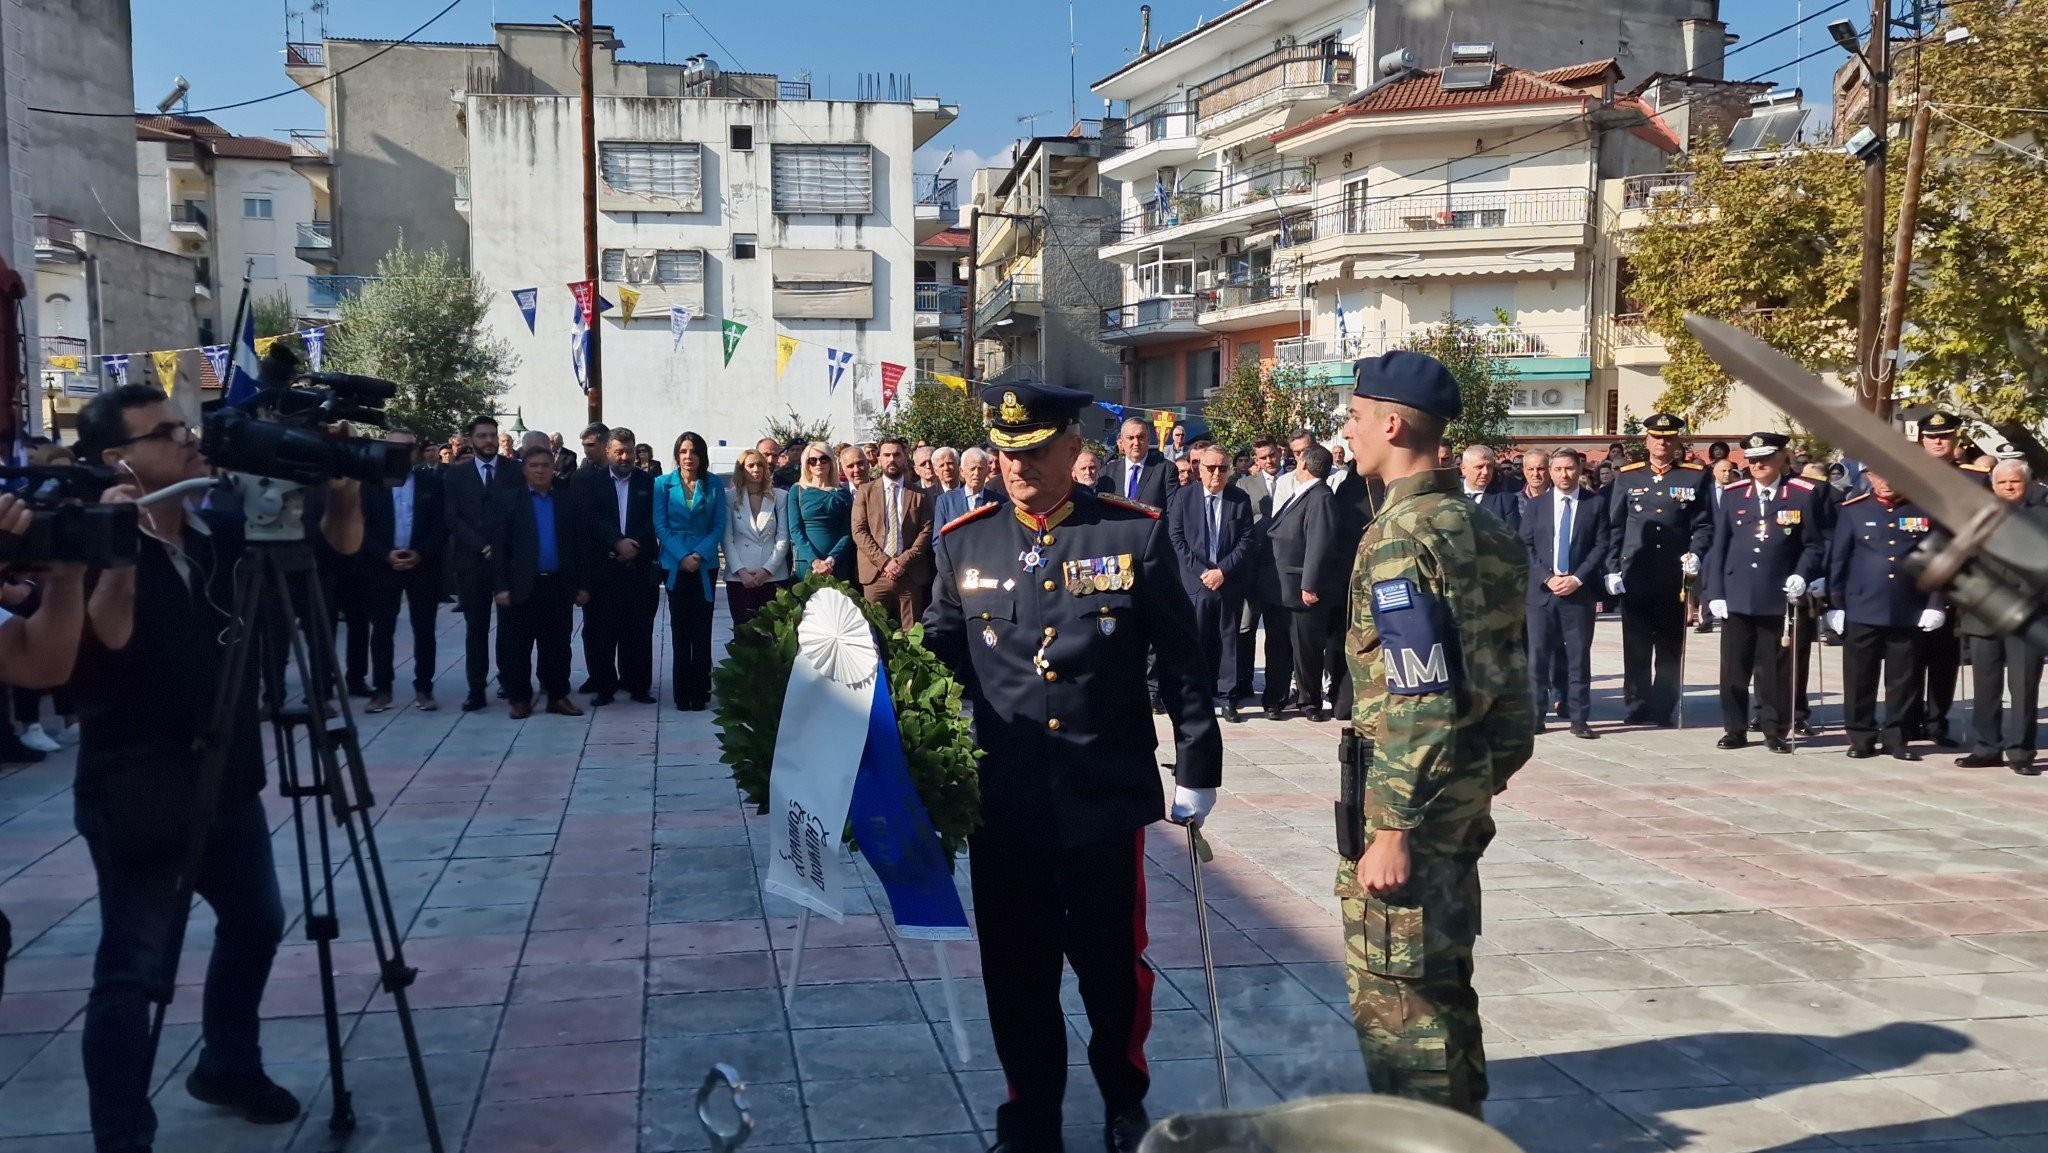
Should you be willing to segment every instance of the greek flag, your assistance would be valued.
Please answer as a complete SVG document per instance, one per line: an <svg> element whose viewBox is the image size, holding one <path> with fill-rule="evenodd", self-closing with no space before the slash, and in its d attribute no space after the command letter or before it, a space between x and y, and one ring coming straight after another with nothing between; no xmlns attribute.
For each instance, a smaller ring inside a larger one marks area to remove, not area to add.
<svg viewBox="0 0 2048 1153"><path fill-rule="evenodd" d="M230 406L237 405L255 396L259 388L259 357L255 349L255 330L253 308L246 308L242 310L242 326L234 341L231 356L230 377L226 384L225 401Z"/></svg>

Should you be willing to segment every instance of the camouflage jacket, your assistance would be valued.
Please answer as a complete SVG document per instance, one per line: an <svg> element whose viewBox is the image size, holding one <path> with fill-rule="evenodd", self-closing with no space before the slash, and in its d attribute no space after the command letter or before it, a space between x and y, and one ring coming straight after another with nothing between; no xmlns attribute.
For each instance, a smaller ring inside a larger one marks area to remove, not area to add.
<svg viewBox="0 0 2048 1153"><path fill-rule="evenodd" d="M1533 714L1529 691L1525 630L1526 548L1497 517L1477 514L1454 471L1437 469L1390 484L1385 503L1360 543L1353 568L1346 643L1356 696L1353 726L1374 749L1366 783L1366 829L1411 829L1411 848L1418 852L1454 851L1468 820L1488 813L1491 799L1533 752Z"/></svg>

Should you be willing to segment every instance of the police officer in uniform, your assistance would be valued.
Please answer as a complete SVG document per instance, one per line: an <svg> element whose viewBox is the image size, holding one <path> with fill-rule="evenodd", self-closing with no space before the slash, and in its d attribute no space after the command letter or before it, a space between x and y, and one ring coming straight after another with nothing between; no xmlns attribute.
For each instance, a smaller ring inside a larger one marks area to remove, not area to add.
<svg viewBox="0 0 2048 1153"><path fill-rule="evenodd" d="M1533 714L1524 630L1529 554L1512 530L1467 498L1457 473L1435 465L1445 423L1463 410L1458 383L1441 363L1417 352L1399 351L1357 362L1345 435L1361 473L1386 480L1385 500L1358 547L1352 574L1346 647L1357 698L1353 720L1340 748L1345 785L1339 805L1339 866L1335 890L1343 911L1352 1011L1371 1086L1376 1092L1413 1097L1480 1117L1488 1087L1477 998L1471 982L1473 943L1479 929L1479 860L1495 831L1490 802L1533 752Z"/></svg>
<svg viewBox="0 0 2048 1153"><path fill-rule="evenodd" d="M1857 760L1876 756L1880 748L1899 760L1918 761L1922 756L1908 747L1909 732L1921 709L1922 674L1919 650L1927 635L1944 627L1947 618L1939 598L1931 600L1904 567L1905 558L1935 526L1929 516L1874 471L1864 470L1870 489L1842 503L1829 550L1827 589L1829 628L1843 636L1845 722L1850 741L1848 756ZM1877 724L1876 701L1880 670L1885 683L1885 722L1881 730Z"/></svg>
<svg viewBox="0 0 2048 1153"><path fill-rule="evenodd" d="M1659 411L1644 422L1648 459L1624 465L1618 473L1608 506L1613 546L1607 564L1607 592L1621 597L1624 672L1628 697L1635 702L1625 722L1672 727L1682 683L1681 658L1685 617L1685 579L1696 576L1713 536L1711 476L1703 467L1682 459L1684 422L1674 414Z"/></svg>
<svg viewBox="0 0 2048 1153"><path fill-rule="evenodd" d="M997 1150L1018 1153L1061 1150L1067 1026L1059 999L1063 956L1078 976L1091 1029L1088 1058L1106 1107L1105 1146L1112 1151L1135 1149L1149 1124L1143 1104L1150 1083L1144 1055L1154 975L1142 957L1145 946L1144 829L1165 815L1145 674L1148 651L1156 654L1157 683L1175 732L1173 821L1198 825L1213 805L1221 774L1221 744L1193 613L1158 509L1076 486L1071 473L1083 445L1074 423L1093 395L1048 384L1018 382L986 389L981 397L1009 502L982 506L944 525L936 539L934 599L924 618L924 642L959 678L973 707L984 815L969 852L990 1024L1011 1097L997 1111Z"/></svg>
<svg viewBox="0 0 2048 1153"><path fill-rule="evenodd" d="M1962 646L1955 622L1951 621L1918 640L1925 681L1923 716L1919 731L1908 736L1923 736L1943 748L1957 747L1947 720L1957 691L1962 655ZM1988 474L1964 467L1957 452L1964 421L1954 413L1935 410L1918 423L1918 435L1923 451L1957 468L1966 478L1988 485Z"/></svg>
<svg viewBox="0 0 2048 1153"><path fill-rule="evenodd" d="M1787 436L1760 431L1746 438L1741 446L1751 475L1725 489L1705 570L1705 590L1711 615L1723 622L1720 691L1724 732L1716 747L1735 750L1746 746L1752 677L1760 699L1759 721L1767 747L1774 753L1790 753L1792 668L1784 643L1786 610L1805 596L1809 581L1823 576L1822 499L1814 483L1788 474L1786 459Z"/></svg>

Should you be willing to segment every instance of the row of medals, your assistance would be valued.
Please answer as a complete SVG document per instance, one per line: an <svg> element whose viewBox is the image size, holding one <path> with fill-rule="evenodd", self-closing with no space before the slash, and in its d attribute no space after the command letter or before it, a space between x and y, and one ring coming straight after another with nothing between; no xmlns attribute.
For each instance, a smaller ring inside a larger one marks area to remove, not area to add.
<svg viewBox="0 0 2048 1153"><path fill-rule="evenodd" d="M1072 560L1062 563L1066 588L1071 595L1082 595L1089 591L1127 590L1134 586L1135 573L1126 570L1118 556L1082 560Z"/></svg>

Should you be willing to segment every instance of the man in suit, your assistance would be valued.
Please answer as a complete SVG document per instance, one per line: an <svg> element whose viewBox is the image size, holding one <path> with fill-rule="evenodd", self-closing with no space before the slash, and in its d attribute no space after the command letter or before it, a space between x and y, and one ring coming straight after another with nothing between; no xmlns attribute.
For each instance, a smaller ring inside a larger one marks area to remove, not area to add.
<svg viewBox="0 0 2048 1153"><path fill-rule="evenodd" d="M1122 422L1118 438L1119 458L1101 469L1095 486L1097 490L1160 509L1166 508L1171 493L1179 484L1173 463L1162 454L1150 448L1152 429L1145 421L1133 418Z"/></svg>
<svg viewBox="0 0 2048 1153"><path fill-rule="evenodd" d="M586 549L579 547L579 522L573 498L555 489L555 458L547 449L525 449L521 488L501 496L502 509L495 519L490 567L494 598L501 611L500 677L515 721L532 714L536 647L540 688L547 698L547 713L580 717L584 712L570 700L572 606L589 603L585 567Z"/></svg>
<svg viewBox="0 0 2048 1153"><path fill-rule="evenodd" d="M1335 495L1326 483L1332 462L1329 451L1312 440L1299 457L1307 478L1265 525L1267 542L1272 553L1274 583L1264 594L1287 608L1296 702L1311 722L1329 719L1322 707L1328 634L1333 614L1341 611L1353 556L1338 539L1334 507ZM1269 693L1273 674L1269 669Z"/></svg>
<svg viewBox="0 0 2048 1153"><path fill-rule="evenodd" d="M864 598L890 609L906 632L919 622L931 598L933 510L929 497L914 486L909 447L902 438L889 437L878 444L879 477L859 489L853 502L852 531Z"/></svg>
<svg viewBox="0 0 2048 1153"><path fill-rule="evenodd" d="M499 436L494 418L481 415L470 422L468 433L471 458L449 466L443 475L448 529L447 561L454 573L458 601L465 623L465 667L467 694L461 706L465 712L485 708L485 689L490 670L490 642L493 596L491 567L493 522L504 500L524 485L520 464L499 457Z"/></svg>
<svg viewBox="0 0 2048 1153"><path fill-rule="evenodd" d="M1499 483L1497 454L1491 446L1475 444L1466 446L1461 453L1460 471L1463 482L1462 490L1467 498L1501 518L1511 530L1519 531L1521 501L1512 487L1504 487Z"/></svg>
<svg viewBox="0 0 2048 1153"><path fill-rule="evenodd" d="M1970 752L1956 761L1958 768L1985 768L2003 764L2017 775L2036 776L2041 772L2036 763L2038 740L2038 708L2043 662L2041 649L2020 635L2000 636L1970 614L1964 614L1959 633L1966 643L1973 673L1972 731L1974 739ZM1989 472L1991 488L1998 499L2028 508L2044 504L2040 487L2033 483L2030 466L2022 459L2000 460ZM2009 709L2003 702L2009 692L2011 703Z"/></svg>
<svg viewBox="0 0 2048 1153"><path fill-rule="evenodd" d="M402 598L407 606L413 641L415 708L434 712L433 678L436 666L436 616L441 594L444 550L447 540L445 497L440 472L417 455L414 467L400 486L367 485L363 490L364 543L358 559L371 615L369 640L372 694L365 711L374 714L391 708L394 678L394 635ZM389 441L419 449L413 432L395 429L386 436Z"/></svg>
<svg viewBox="0 0 2048 1153"><path fill-rule="evenodd" d="M1340 465L1333 462L1331 509L1336 541L1334 563L1341 567L1346 590L1357 560L1358 546L1385 500L1386 486L1379 478L1361 475L1352 461ZM1340 608L1332 610L1324 663L1329 675L1332 713L1339 722L1351 720L1355 695L1344 642L1350 626L1347 612Z"/></svg>
<svg viewBox="0 0 2048 1153"><path fill-rule="evenodd" d="M959 456L958 480L952 487L937 497L933 519L935 525L941 527L987 503L1000 499L1000 495L987 488L991 468L989 457L985 450L975 446ZM953 452L949 449L942 449L934 455L935 467L943 477L948 461L940 454Z"/></svg>
<svg viewBox="0 0 2048 1153"><path fill-rule="evenodd" d="M662 580L653 517L653 477L635 468L636 435L626 427L614 427L607 432L605 471L580 475L573 496L584 532L590 598L584 613L584 649L593 707L610 705L622 689L635 703L652 704L653 630Z"/></svg>
<svg viewBox="0 0 2048 1153"><path fill-rule="evenodd" d="M1241 701L1253 695L1257 632L1262 622L1265 628L1265 662L1267 685L1262 703L1266 716L1276 716L1285 704L1292 666L1289 621L1285 607L1276 600L1264 600L1261 590L1278 588L1270 550L1264 547L1265 528L1274 510L1276 485L1281 476L1281 446L1275 438L1263 435L1253 441L1251 470L1233 483L1249 497L1255 531L1261 543L1251 562L1255 567L1240 616L1234 696Z"/></svg>
<svg viewBox="0 0 2048 1153"><path fill-rule="evenodd" d="M1183 585L1193 604L1204 660L1220 712L1227 722L1241 723L1236 694L1238 623L1258 546L1254 530L1251 498L1241 489L1230 485L1230 459L1223 450L1211 447L1193 454L1198 482L1172 494L1173 507L1165 519Z"/></svg>
<svg viewBox="0 0 2048 1153"><path fill-rule="evenodd" d="M1306 448L1315 441L1314 433L1302 428L1289 435L1289 453L1285 461L1291 463L1282 474L1277 477L1273 486L1272 512L1276 513L1282 510L1307 477L1302 461Z"/></svg>
<svg viewBox="0 0 2048 1153"><path fill-rule="evenodd" d="M860 447L850 444L840 446L838 452L841 482L850 495L857 496L860 489L870 479L871 467L865 454Z"/></svg>
<svg viewBox="0 0 2048 1153"><path fill-rule="evenodd" d="M1572 735L1584 739L1599 739L1590 726L1590 654L1597 596L1610 549L1610 529L1602 495L1580 488L1582 460L1574 449L1563 448L1549 455L1550 494L1531 499L1519 530L1531 559L1527 598L1530 646L1532 704L1540 718L1553 685L1552 666L1561 654L1566 670L1566 713Z"/></svg>

